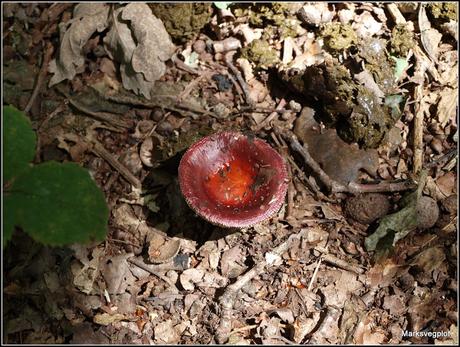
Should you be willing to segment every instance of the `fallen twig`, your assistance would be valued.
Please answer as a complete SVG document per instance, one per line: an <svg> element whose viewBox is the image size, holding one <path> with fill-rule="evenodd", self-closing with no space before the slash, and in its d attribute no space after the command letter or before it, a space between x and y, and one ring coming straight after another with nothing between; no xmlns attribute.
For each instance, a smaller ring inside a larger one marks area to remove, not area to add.
<svg viewBox="0 0 460 347"><path fill-rule="evenodd" d="M96 119L104 122L116 128L126 129L131 127L132 123L127 120L125 120L114 114L106 112L95 112L89 109L80 103L71 98L66 91L65 92L61 86L54 87L62 94L67 98L70 104L80 111Z"/></svg>
<svg viewBox="0 0 460 347"><path fill-rule="evenodd" d="M202 114L211 116L216 118L216 115L211 112L201 108L196 107L185 101L183 101L180 103L177 102L177 96L169 95L154 95L151 100L144 99L133 94L119 94L115 95L105 94L100 94L104 99L110 101L122 104L126 104L136 106L142 106L148 108L152 108L159 107L180 113L187 111L198 114Z"/></svg>
<svg viewBox="0 0 460 347"><path fill-rule="evenodd" d="M323 261L330 264L348 271L358 274L361 274L365 271L361 268L350 264L347 261L340 259L329 253L327 249L322 248L318 247L315 247L315 250L320 251L318 252L322 253L321 257Z"/></svg>
<svg viewBox="0 0 460 347"><path fill-rule="evenodd" d="M201 73L200 74L200 75L190 82L184 89L177 97L177 102L180 104L191 92L203 79L207 78L211 75L212 71L205 71Z"/></svg>
<svg viewBox="0 0 460 347"><path fill-rule="evenodd" d="M197 70L187 65L181 60L177 57L177 54L175 54L171 57L171 61L179 68L189 73L196 75L200 75L200 71Z"/></svg>
<svg viewBox="0 0 460 347"><path fill-rule="evenodd" d="M219 301L221 308L221 317L220 322L215 334L217 342L221 344L226 342L231 332L232 311L237 294L241 289L244 286L255 277L264 271L265 267L269 265L265 257L250 270L238 278L236 282L228 286L223 294L220 298ZM268 253L281 257L283 253L288 250L293 241L297 240L304 236L308 232L307 229L303 229L299 233L291 235L287 240Z"/></svg>
<svg viewBox="0 0 460 347"><path fill-rule="evenodd" d="M48 66L51 59L52 53L53 55L54 48L51 42L47 42L46 47L44 50L43 57L42 65L37 78L37 81L31 96L24 110L25 113L28 113L32 107L39 93L42 89L43 83L48 72Z"/></svg>
<svg viewBox="0 0 460 347"><path fill-rule="evenodd" d="M290 144L291 148L300 154L304 160L305 164L310 167L324 186L332 193L336 193L343 192L355 194L377 192L392 192L409 190L417 187L416 183L411 180L406 180L398 182L382 182L374 184L363 184L351 182L347 185L345 185L334 180L328 175L310 155L307 144L301 145L296 136L290 131L286 131L276 128L275 131L285 138Z"/></svg>
<svg viewBox="0 0 460 347"><path fill-rule="evenodd" d="M96 154L105 160L114 168L129 182L136 188L140 189L142 185L139 179L132 174L129 169L128 169L121 163L110 153L109 153L101 143L94 139L88 141L91 145L90 149Z"/></svg>
<svg viewBox="0 0 460 347"><path fill-rule="evenodd" d="M225 62L237 79L242 89L246 99L246 103L251 107L255 107L255 103L252 99L250 95L249 89L240 72L233 64L232 61L233 55L234 55L236 51L229 51L225 56Z"/></svg>
<svg viewBox="0 0 460 347"><path fill-rule="evenodd" d="M167 277L151 267L144 263L134 258L129 258L126 260L131 263L148 272L156 276L162 280L167 283L174 292L175 293L179 293L179 291L175 284Z"/></svg>
<svg viewBox="0 0 460 347"><path fill-rule="evenodd" d="M253 129L253 131L259 131L266 126L268 126L272 120L274 120L278 115L278 110L284 109L284 108L286 104L287 103L285 99L283 98L278 104L275 109L274 112L270 113L263 121L256 125Z"/></svg>
<svg viewBox="0 0 460 347"><path fill-rule="evenodd" d="M316 266L309 284L307 288L309 292L310 291L311 291L313 284L316 279L318 271L322 261L322 254L317 261L317 265Z"/></svg>
<svg viewBox="0 0 460 347"><path fill-rule="evenodd" d="M141 188L141 184L140 180L133 175L129 170L110 153L108 152L100 142L94 139L87 137L83 137L79 135L75 134L65 134L63 140L69 141L77 143L84 143L87 149L92 151L92 152L108 162L112 167L116 170L130 183L135 187L139 189Z"/></svg>
<svg viewBox="0 0 460 347"><path fill-rule="evenodd" d="M423 162L423 127L424 109L421 105L424 103L423 98L423 90L425 78L425 72L427 68L426 62L420 57L420 51L418 55L417 52L415 55L417 59L416 66L416 73L421 80L415 88L414 94L415 104L415 112L413 131L413 144L414 148L413 169L413 173L416 174L421 170Z"/></svg>

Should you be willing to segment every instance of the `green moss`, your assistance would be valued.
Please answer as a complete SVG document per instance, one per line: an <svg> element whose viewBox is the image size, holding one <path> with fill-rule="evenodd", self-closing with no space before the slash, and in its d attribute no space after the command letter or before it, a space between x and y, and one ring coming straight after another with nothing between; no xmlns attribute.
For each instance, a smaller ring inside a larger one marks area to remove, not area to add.
<svg viewBox="0 0 460 347"><path fill-rule="evenodd" d="M457 20L457 17L458 7L457 3L451 2L436 2L427 5L427 8L434 18L448 21L449 20Z"/></svg>
<svg viewBox="0 0 460 347"><path fill-rule="evenodd" d="M247 17L247 20L252 27L270 29L277 34L280 38L291 37L296 37L301 26L301 22L296 16L296 11L292 3L253 4L241 4L236 4L233 8L234 14L237 18L242 17Z"/></svg>
<svg viewBox="0 0 460 347"><path fill-rule="evenodd" d="M398 56L406 57L410 49L414 47L415 44L414 39L414 35L412 31L408 30L407 25L403 24L398 24L393 28L390 41L390 48L392 53Z"/></svg>
<svg viewBox="0 0 460 347"><path fill-rule="evenodd" d="M358 40L356 33L350 24L343 24L336 22L331 23L324 24L321 34L324 40L325 46L334 51L340 51L345 50L356 44Z"/></svg>
<svg viewBox="0 0 460 347"><path fill-rule="evenodd" d="M194 128L187 132L180 132L178 137L171 137L168 141L164 141L158 146L156 155L156 159L158 162L162 162L171 158L175 156L175 155L184 151L188 148L194 143L198 141L202 138L209 135L213 132L213 129L206 125L204 125L197 128Z"/></svg>
<svg viewBox="0 0 460 347"><path fill-rule="evenodd" d="M369 90L353 80L349 71L343 66L338 64L323 65L307 67L304 73L290 76L284 76L283 80L289 83L293 89L315 102L318 112L318 118L328 126L336 126L339 135L346 141L358 143L363 148L376 148L384 141L388 132L394 125L400 114L394 114L389 106L383 104L381 100Z"/></svg>
<svg viewBox="0 0 460 347"><path fill-rule="evenodd" d="M388 107L381 104L375 95L367 89L362 86L356 86L358 93L356 99L356 104L353 108L352 112L348 118L339 123L337 130L339 135L344 139L350 142L355 142L364 148L376 148L385 138L387 134L394 124L394 120Z"/></svg>
<svg viewBox="0 0 460 347"><path fill-rule="evenodd" d="M246 47L242 51L242 57L247 59L255 64L259 68L265 69L274 65L280 61L275 50L272 49L267 41L263 40L254 40Z"/></svg>
<svg viewBox="0 0 460 347"><path fill-rule="evenodd" d="M212 14L212 10L211 3L159 3L151 3L149 5L155 16L162 20L167 31L176 42L183 43L192 38L209 22Z"/></svg>

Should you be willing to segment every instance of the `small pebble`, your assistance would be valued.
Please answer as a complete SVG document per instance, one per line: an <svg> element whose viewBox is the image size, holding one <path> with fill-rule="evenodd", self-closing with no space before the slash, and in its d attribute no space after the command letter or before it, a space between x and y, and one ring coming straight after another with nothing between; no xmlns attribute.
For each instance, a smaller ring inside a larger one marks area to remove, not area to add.
<svg viewBox="0 0 460 347"><path fill-rule="evenodd" d="M296 112L300 112L302 108L302 105L299 103L293 100L289 101L289 107L292 111Z"/></svg>

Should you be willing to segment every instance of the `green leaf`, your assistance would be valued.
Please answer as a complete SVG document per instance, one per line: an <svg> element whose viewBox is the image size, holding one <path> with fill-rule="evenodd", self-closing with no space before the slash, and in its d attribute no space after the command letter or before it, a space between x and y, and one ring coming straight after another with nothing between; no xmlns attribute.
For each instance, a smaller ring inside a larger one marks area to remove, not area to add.
<svg viewBox="0 0 460 347"><path fill-rule="evenodd" d="M409 64L406 59L407 58L400 58L392 56L391 57L395 62L396 63L395 65L394 74L395 80L399 80L402 76L403 72L406 70L409 65Z"/></svg>
<svg viewBox="0 0 460 347"><path fill-rule="evenodd" d="M12 106L4 106L3 110L4 148L4 157L3 161L4 167L4 182L7 182L25 170L29 168L29 163L33 160L35 152L36 135L32 129L30 120L26 117L24 113Z"/></svg>
<svg viewBox="0 0 460 347"><path fill-rule="evenodd" d="M379 243L379 241L391 233L394 235L392 245L394 246L396 242L408 235L411 231L415 229L417 225L417 207L418 201L422 195L422 191L426 181L427 173L425 170L420 173L419 184L417 190L409 194L402 199L403 208L397 212L386 216L382 218L378 227L374 233L365 238L365 246L368 251L374 251Z"/></svg>
<svg viewBox="0 0 460 347"><path fill-rule="evenodd" d="M15 223L23 228L28 234L41 243L49 245L62 245L74 243L83 243L95 240L102 240L107 233L108 210L103 193L91 178L88 171L74 163L59 163L51 161L37 165L16 178L10 190L11 197L9 209L14 209Z"/></svg>
<svg viewBox="0 0 460 347"><path fill-rule="evenodd" d="M213 2L213 3L216 7L217 8L222 10L226 10L233 2L228 2L220 1L216 1L218 2Z"/></svg>

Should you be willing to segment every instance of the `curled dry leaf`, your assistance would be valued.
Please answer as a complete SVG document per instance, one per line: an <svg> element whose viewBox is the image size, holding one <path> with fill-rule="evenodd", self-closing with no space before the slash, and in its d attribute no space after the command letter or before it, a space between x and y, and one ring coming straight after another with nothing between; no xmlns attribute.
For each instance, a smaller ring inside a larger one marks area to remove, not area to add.
<svg viewBox="0 0 460 347"><path fill-rule="evenodd" d="M173 322L171 319L164 322L159 323L154 329L155 341L156 342L160 344L164 343L165 344L176 344L180 341L180 336L174 328Z"/></svg>
<svg viewBox="0 0 460 347"><path fill-rule="evenodd" d="M104 39L105 43L110 55L114 58L119 61L121 65L120 70L124 87L128 90L133 90L136 94L141 94L150 99L150 94L155 82L165 73L166 67L164 62L172 56L174 50L174 46L161 20L155 17L148 6L142 3L131 3L113 12L113 24L110 31Z"/></svg>
<svg viewBox="0 0 460 347"><path fill-rule="evenodd" d="M441 124L441 126L445 126L451 119L453 120L455 119L458 102L458 88L453 88L445 87L440 93L440 97L437 108L437 117Z"/></svg>
<svg viewBox="0 0 460 347"><path fill-rule="evenodd" d="M95 282L100 272L100 258L103 254L103 249L98 247L94 248L90 256L86 254L85 247L77 245L75 245L71 248L76 252L76 257L80 260L81 264L76 260L72 262L71 267L71 271L73 275L73 284L81 291L86 294L90 294L96 290L95 286Z"/></svg>
<svg viewBox="0 0 460 347"><path fill-rule="evenodd" d="M126 259L134 255L131 253L126 253L126 254L107 257L102 267L102 272L107 288L109 294L120 294L124 293L127 287L134 284L135 278L131 272Z"/></svg>
<svg viewBox="0 0 460 347"><path fill-rule="evenodd" d="M421 41L424 48L429 57L432 61L437 62L438 51L439 49L438 47L442 37L442 34L437 30L431 27L431 24L428 18L426 13L425 6L421 5L420 6L418 17L418 22L421 35Z"/></svg>
<svg viewBox="0 0 460 347"><path fill-rule="evenodd" d="M148 252L149 260L154 263L162 263L166 262L170 260L177 255L180 249L180 240L175 238L172 239L168 237L164 236L157 232L153 232L148 235L149 243Z"/></svg>
<svg viewBox="0 0 460 347"><path fill-rule="evenodd" d="M59 51L59 57L51 61L49 67L49 71L54 74L51 79L49 85L52 86L66 79L72 80L83 66L84 62L83 46L87 43L90 38L96 31L101 32L106 29L109 10L109 6L106 4L94 3L90 4L82 3L76 5L74 10L73 19L65 23L61 23L59 26L61 36L60 39L61 43Z"/></svg>
<svg viewBox="0 0 460 347"><path fill-rule="evenodd" d="M205 274L205 270L192 268L186 270L181 274L180 278L180 282L184 289L187 290L193 290L194 288L194 283L196 283L200 282Z"/></svg>
<svg viewBox="0 0 460 347"><path fill-rule="evenodd" d="M223 276L230 278L236 278L245 271L247 267L240 264L244 263L246 257L240 246L236 246L224 252L221 259L221 271Z"/></svg>

